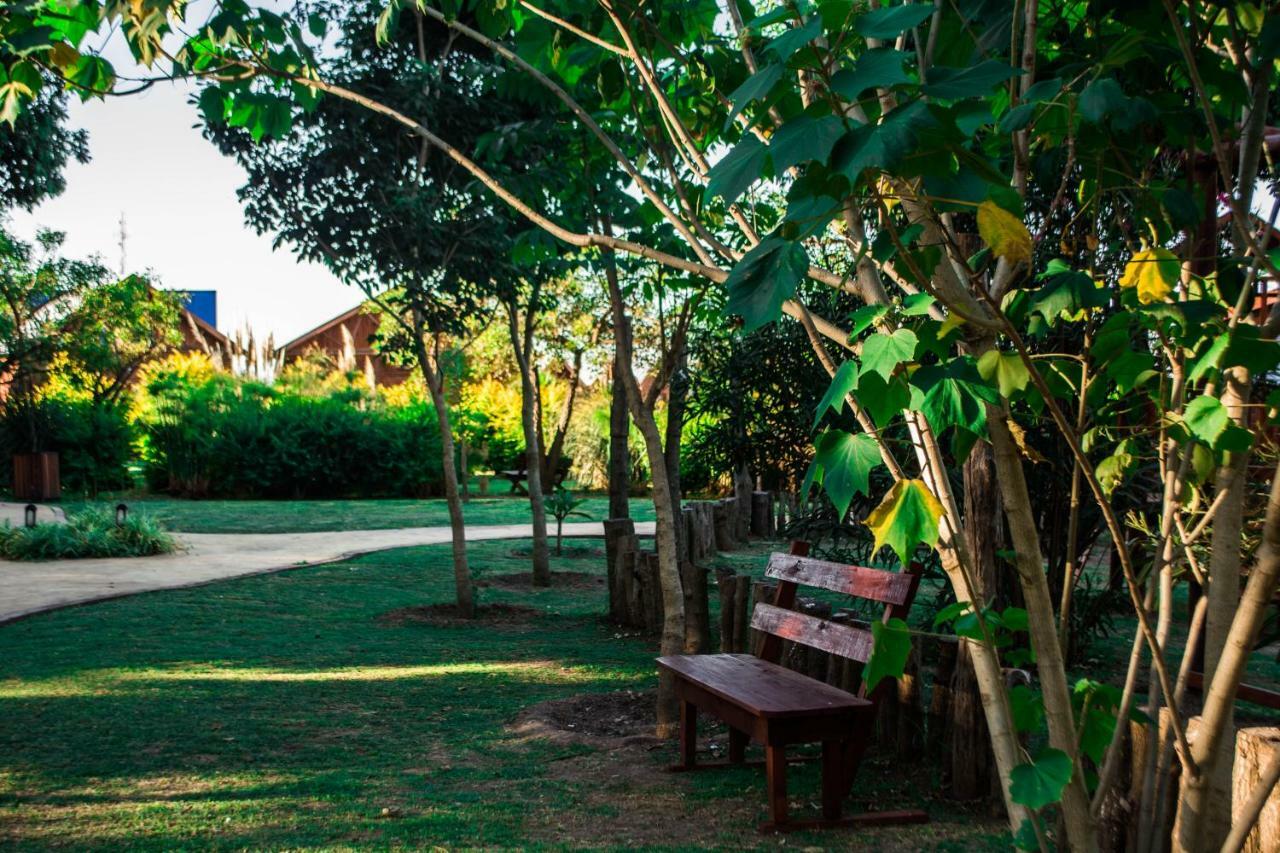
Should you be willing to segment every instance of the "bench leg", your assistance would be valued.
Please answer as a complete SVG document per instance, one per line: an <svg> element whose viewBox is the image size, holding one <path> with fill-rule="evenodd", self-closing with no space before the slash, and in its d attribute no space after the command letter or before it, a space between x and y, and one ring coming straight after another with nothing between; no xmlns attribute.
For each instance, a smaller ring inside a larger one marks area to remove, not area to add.
<svg viewBox="0 0 1280 853"><path fill-rule="evenodd" d="M731 727L729 731L729 744L728 759L731 764L743 764L745 761L745 754L749 737L746 733Z"/></svg>
<svg viewBox="0 0 1280 853"><path fill-rule="evenodd" d="M787 792L785 747L765 744L767 785L770 822L774 827L787 823Z"/></svg>
<svg viewBox="0 0 1280 853"><path fill-rule="evenodd" d="M686 769L692 769L696 763L697 713L697 708L693 703L686 701L681 701L680 708L680 744L681 766Z"/></svg>
<svg viewBox="0 0 1280 853"><path fill-rule="evenodd" d="M841 804L847 789L846 782L847 778L843 744L835 740L822 741L822 808L823 818L827 820L838 820L841 815Z"/></svg>

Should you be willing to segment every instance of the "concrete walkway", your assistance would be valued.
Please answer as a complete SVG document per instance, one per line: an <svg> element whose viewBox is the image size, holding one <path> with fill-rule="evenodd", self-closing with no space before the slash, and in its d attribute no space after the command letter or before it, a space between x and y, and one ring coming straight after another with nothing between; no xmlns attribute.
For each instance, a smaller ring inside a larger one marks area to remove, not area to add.
<svg viewBox="0 0 1280 853"><path fill-rule="evenodd" d="M412 546L447 543L451 540L448 526L392 529L274 534L174 534L184 549L178 553L151 557L20 562L0 561L0 624L48 610L157 590L197 586L220 580L334 562L365 553ZM531 524L517 525L479 525L466 527L468 541L531 538ZM602 537L603 524L596 522L564 524L565 537ZM637 523L638 534L652 535L653 522Z"/></svg>

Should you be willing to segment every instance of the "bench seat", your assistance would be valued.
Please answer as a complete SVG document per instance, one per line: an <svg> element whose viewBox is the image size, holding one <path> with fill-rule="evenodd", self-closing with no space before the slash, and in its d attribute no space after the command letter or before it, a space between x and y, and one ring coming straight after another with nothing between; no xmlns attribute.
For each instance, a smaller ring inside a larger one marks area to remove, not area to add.
<svg viewBox="0 0 1280 853"><path fill-rule="evenodd" d="M765 718L806 717L855 714L872 708L871 702L790 669L748 654L668 655L657 659L658 665L670 671L680 680L695 684L721 699L741 707L755 716Z"/></svg>

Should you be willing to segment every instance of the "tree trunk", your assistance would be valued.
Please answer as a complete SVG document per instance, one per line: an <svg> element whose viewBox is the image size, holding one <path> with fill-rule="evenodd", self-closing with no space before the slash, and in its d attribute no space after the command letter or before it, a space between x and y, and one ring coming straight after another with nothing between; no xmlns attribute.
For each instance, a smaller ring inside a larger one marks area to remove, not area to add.
<svg viewBox="0 0 1280 853"><path fill-rule="evenodd" d="M992 789L994 759L968 643L961 643L957 649L949 693L951 700L947 730L953 796L960 801L987 797ZM1003 541L1003 525L999 510L999 494L990 444L979 442L973 448L963 468L965 519L965 538L973 564L974 596L984 604L999 604L996 553Z"/></svg>
<svg viewBox="0 0 1280 853"><path fill-rule="evenodd" d="M1029 630L1039 672L1050 744L1071 758L1077 770L1062 793L1062 809L1068 840L1073 850L1096 850L1096 834L1083 774L1077 756L1077 735L1064 662L1056 628L1053 606L1043 564L1043 559L1020 456L1008 427L1003 409L989 405L989 427L997 475L1014 550L1017 554L1016 564L1029 622Z"/></svg>
<svg viewBox="0 0 1280 853"><path fill-rule="evenodd" d="M1237 607L1240 592L1241 548L1248 456L1248 452L1229 453L1216 478L1216 490L1228 492L1213 519L1211 535L1208 605L1203 653L1206 683L1212 679ZM1238 426L1247 427L1244 421L1249 393L1249 375L1244 368L1235 367L1224 370L1222 402Z"/></svg>
<svg viewBox="0 0 1280 853"><path fill-rule="evenodd" d="M547 522L542 479L543 457L537 419L540 408L537 404L540 391L532 363L532 315L526 315L523 330L515 305L508 304L509 332L521 377L521 403L522 427L526 444L526 482L532 517L532 584L536 587L549 587L551 582L548 547Z"/></svg>
<svg viewBox="0 0 1280 853"><path fill-rule="evenodd" d="M622 376L623 367L619 363L615 342L615 354L612 369L608 474L609 518L629 518L630 460L628 441L630 428L626 392Z"/></svg>
<svg viewBox="0 0 1280 853"><path fill-rule="evenodd" d="M543 482L554 490L558 484L558 475L563 455L564 444L570 425L580 383L583 354L583 350L576 350L569 379L569 387L557 421L556 429L549 447L545 455L545 463L543 467Z"/></svg>
<svg viewBox="0 0 1280 853"><path fill-rule="evenodd" d="M415 342L420 362L433 402L441 435L441 452L446 501L449 511L457 606L459 615L465 618L472 618L475 612L474 597L467 553L465 524L455 459L455 448L450 420L450 412L445 391L445 375L437 359L429 353L420 331ZM439 349L438 335L434 346Z"/></svg>

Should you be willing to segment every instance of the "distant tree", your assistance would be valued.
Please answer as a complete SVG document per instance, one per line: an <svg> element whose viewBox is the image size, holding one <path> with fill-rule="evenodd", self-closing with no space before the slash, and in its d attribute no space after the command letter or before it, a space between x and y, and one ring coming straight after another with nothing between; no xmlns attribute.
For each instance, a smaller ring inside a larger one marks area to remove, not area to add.
<svg viewBox="0 0 1280 853"><path fill-rule="evenodd" d="M60 194L65 187L64 168L70 159L85 164L89 159L87 132L67 129L67 94L54 85L45 85L11 124L0 122L0 213L15 207L30 210L45 199ZM0 51L0 65L8 65Z"/></svg>

